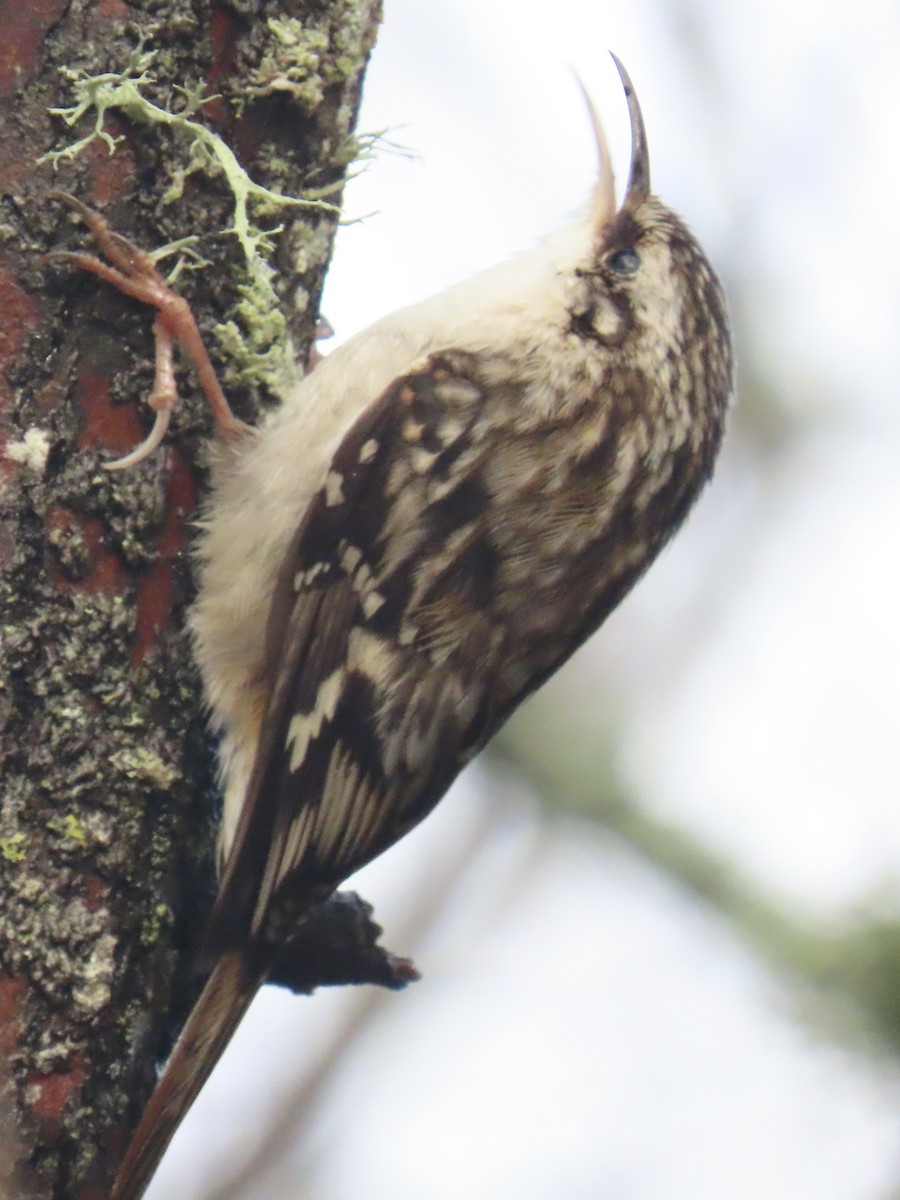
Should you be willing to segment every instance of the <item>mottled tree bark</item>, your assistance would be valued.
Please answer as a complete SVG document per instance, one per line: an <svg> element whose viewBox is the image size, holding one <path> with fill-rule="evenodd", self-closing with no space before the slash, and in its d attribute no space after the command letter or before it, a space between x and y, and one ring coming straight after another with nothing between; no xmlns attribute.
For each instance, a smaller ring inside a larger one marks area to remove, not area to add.
<svg viewBox="0 0 900 1200"><path fill-rule="evenodd" d="M40 156L71 145L94 127L95 111L71 128L48 110L72 105L76 76L121 75L139 45L155 54L142 93L162 109L180 109L184 96L219 95L192 117L219 133L255 181L285 194L338 185L355 150L351 134L363 71L380 16L380 0L240 0L219 6L200 0L0 0L0 732L0 1179L15 1197L78 1198L103 1194L154 1079L154 1064L165 1052L197 988L189 967L213 891L212 846L216 805L212 761L183 615L192 592L189 549L210 423L188 369L180 373L182 404L164 450L132 471L108 473L101 461L139 442L151 417L140 403L152 380L152 314L99 281L40 261L47 251L89 247L87 233L46 191L65 188L104 212L114 227L149 249L194 234L206 267L180 275L239 415L251 420L273 396L275 372L260 354L261 335L278 343L286 331L274 320L269 336L238 293L246 256L230 232L235 197L221 173L197 160L189 129L109 110L104 129L119 138L114 154L98 139L55 168ZM274 282L295 350L308 352L336 222L332 211L294 207L257 214L261 226L279 225Z"/></svg>

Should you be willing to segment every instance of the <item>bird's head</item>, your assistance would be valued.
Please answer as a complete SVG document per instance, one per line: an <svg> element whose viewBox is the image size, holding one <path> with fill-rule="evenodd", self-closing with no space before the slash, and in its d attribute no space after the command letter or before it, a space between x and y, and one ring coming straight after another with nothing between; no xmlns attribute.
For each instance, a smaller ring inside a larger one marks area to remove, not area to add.
<svg viewBox="0 0 900 1200"><path fill-rule="evenodd" d="M652 193L648 143L641 109L632 81L621 62L613 55L626 95L631 123L631 162L622 203L617 205L611 159L603 127L595 108L583 87L598 152L599 171L589 210L590 244L589 258L578 265L569 310L574 331L614 352L620 366L633 368L668 394L683 392L687 401L725 408L732 389L732 359L728 319L721 285L701 246L682 220Z"/></svg>

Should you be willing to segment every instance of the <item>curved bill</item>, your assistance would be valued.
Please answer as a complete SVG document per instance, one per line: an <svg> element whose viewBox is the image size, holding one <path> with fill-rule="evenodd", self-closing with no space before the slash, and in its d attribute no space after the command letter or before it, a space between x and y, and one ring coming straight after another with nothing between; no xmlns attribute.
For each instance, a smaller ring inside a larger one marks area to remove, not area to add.
<svg viewBox="0 0 900 1200"><path fill-rule="evenodd" d="M630 116L632 144L629 176L621 209L633 208L650 194L650 175L649 154L645 128L639 103L631 79L623 64L615 54L610 51L625 90Z"/></svg>
<svg viewBox="0 0 900 1200"><path fill-rule="evenodd" d="M603 127L596 109L588 92L577 72L573 72L578 86L585 101L594 135L598 158L598 177L593 196L592 212L594 223L599 227L608 223L615 215L615 186L611 155Z"/></svg>

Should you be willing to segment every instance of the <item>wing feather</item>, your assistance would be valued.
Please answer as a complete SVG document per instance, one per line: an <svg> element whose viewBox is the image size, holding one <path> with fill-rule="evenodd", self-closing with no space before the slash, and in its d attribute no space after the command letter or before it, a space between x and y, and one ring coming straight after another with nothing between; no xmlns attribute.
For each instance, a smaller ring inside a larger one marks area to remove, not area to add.
<svg viewBox="0 0 900 1200"><path fill-rule="evenodd" d="M440 469L470 449L470 431L484 397L466 372L465 356L432 357L391 386L346 434L285 558L273 601L266 637L270 696L257 755L212 921L209 949L217 953L247 936L277 937L272 927L334 889L350 873L396 840L432 807L469 756L483 720L483 680L455 678L451 663L454 643L467 636L481 641L462 656L483 671L491 632L480 624L474 599L448 578L449 597L431 594L423 565L437 536L440 547L478 519L478 497L467 493L454 498ZM390 529L399 496L405 501L406 525ZM421 630L408 617L421 609Z"/></svg>

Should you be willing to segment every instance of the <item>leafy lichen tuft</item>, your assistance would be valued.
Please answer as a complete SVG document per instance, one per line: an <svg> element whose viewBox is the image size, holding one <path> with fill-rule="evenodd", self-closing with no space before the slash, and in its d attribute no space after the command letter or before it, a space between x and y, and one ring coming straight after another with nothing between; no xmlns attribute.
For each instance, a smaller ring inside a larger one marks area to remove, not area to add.
<svg viewBox="0 0 900 1200"><path fill-rule="evenodd" d="M20 832L0 839L0 856L8 862L15 863L22 862L26 857L26 851L25 847L26 835Z"/></svg>
<svg viewBox="0 0 900 1200"><path fill-rule="evenodd" d="M288 94L307 111L313 111L323 100L325 87L336 70L329 68L329 37L324 30L306 25L295 17L271 17L265 23L272 36L267 51L253 75L247 97L258 97L280 92Z"/></svg>
<svg viewBox="0 0 900 1200"><path fill-rule="evenodd" d="M82 846L86 845L88 841L87 832L82 822L74 812L69 812L64 814L59 818L50 822L48 826L53 832L57 832L62 838Z"/></svg>

